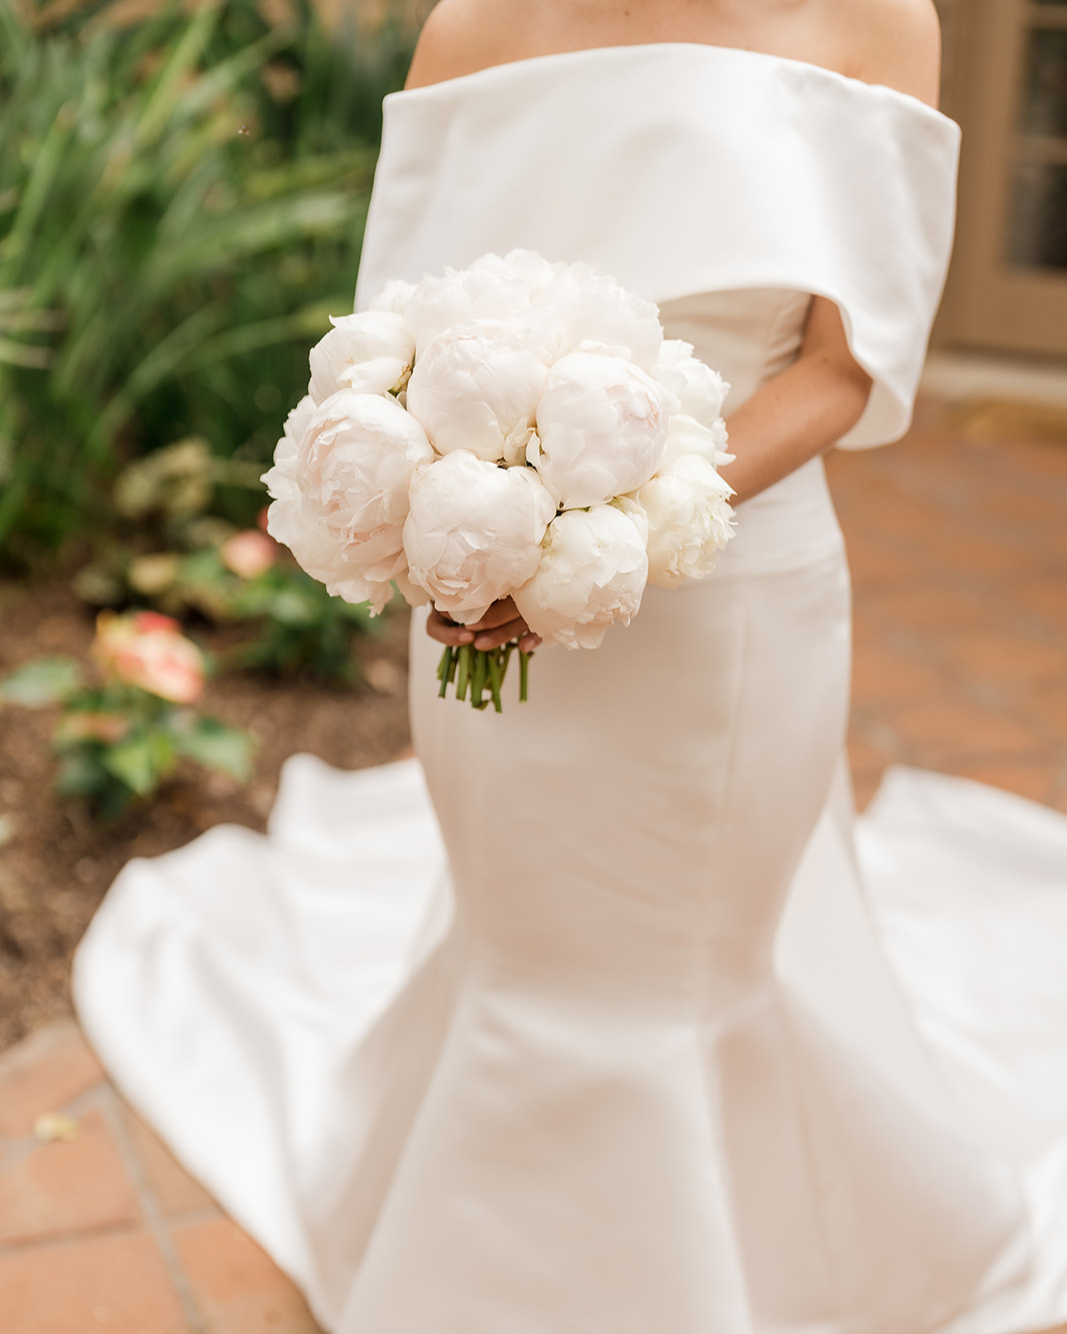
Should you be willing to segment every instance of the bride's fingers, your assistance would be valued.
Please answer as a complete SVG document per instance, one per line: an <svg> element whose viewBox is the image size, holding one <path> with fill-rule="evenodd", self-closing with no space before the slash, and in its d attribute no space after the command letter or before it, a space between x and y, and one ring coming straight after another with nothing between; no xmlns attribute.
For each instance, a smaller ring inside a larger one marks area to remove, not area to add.
<svg viewBox="0 0 1067 1334"><path fill-rule="evenodd" d="M476 633L496 629L521 618L511 597L507 597L492 604L488 610L479 621L471 623L469 628Z"/></svg>
<svg viewBox="0 0 1067 1334"><path fill-rule="evenodd" d="M479 632L474 639L474 648L481 650L486 650L495 648L529 633L526 622L519 617L502 624Z"/></svg>
<svg viewBox="0 0 1067 1334"><path fill-rule="evenodd" d="M517 611L510 597L494 604L481 620L470 625L457 624L435 609L431 609L426 624L427 634L436 641L454 647L470 644L481 651L496 648L516 639L522 652L530 653L542 643L541 637L532 632Z"/></svg>
<svg viewBox="0 0 1067 1334"><path fill-rule="evenodd" d="M474 631L470 627L458 624L445 618L435 609L431 609L426 625L426 632L432 639L443 644L456 647L472 643L475 636Z"/></svg>

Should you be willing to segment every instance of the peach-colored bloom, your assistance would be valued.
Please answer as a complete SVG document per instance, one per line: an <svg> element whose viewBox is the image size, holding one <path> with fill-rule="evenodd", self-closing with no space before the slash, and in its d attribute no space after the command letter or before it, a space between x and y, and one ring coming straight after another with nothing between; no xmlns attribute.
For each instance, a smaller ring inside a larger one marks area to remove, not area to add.
<svg viewBox="0 0 1067 1334"><path fill-rule="evenodd" d="M103 611L98 618L94 653L105 669L122 681L176 703L193 703L202 692L204 681L204 663L200 650L180 632L179 622L151 611L122 616Z"/></svg>
<svg viewBox="0 0 1067 1334"><path fill-rule="evenodd" d="M278 544L263 532L254 529L240 532L229 538L220 548L220 556L225 566L243 579L253 579L262 574L276 562L278 551Z"/></svg>
<svg viewBox="0 0 1067 1334"><path fill-rule="evenodd" d="M112 744L119 742L129 733L130 721L120 714L113 714L101 712L85 711L67 715L61 722L59 729L59 738L65 742L93 739Z"/></svg>

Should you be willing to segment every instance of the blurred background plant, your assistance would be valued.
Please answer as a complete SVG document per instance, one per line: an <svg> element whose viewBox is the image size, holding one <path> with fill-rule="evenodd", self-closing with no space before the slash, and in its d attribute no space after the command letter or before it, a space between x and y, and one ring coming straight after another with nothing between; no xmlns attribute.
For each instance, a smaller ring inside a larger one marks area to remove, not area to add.
<svg viewBox="0 0 1067 1334"><path fill-rule="evenodd" d="M136 522L123 504L139 474L116 484L126 466L162 447L192 440L210 463L210 502L197 516L248 525L263 500L256 478L307 378L307 348L327 327L327 314L349 310L379 134L381 96L401 84L410 54L410 36L396 28L329 32L306 0L215 0L193 6L55 3L35 8L0 0L0 509L0 567L38 570L44 557L97 551Z"/></svg>
<svg viewBox="0 0 1067 1334"><path fill-rule="evenodd" d="M97 542L95 558L73 576L73 587L83 601L95 609L145 607L182 619L199 618L234 631L217 655L219 667L255 670L275 677L304 675L325 684L352 685L360 678L356 638L380 627L365 605L354 606L328 594L324 586L301 570L286 550L259 528L241 529L213 511L219 486L246 487L259 506L263 498L259 465L215 456L204 439L192 438L158 449L125 467L113 489L114 520L108 537Z"/></svg>
<svg viewBox="0 0 1067 1334"><path fill-rule="evenodd" d="M106 612L100 616L92 653L100 681L88 682L81 664L66 657L41 658L25 665L0 683L0 703L34 708L61 707L61 716L53 732L53 749L60 761L54 787L60 796L85 799L95 815L112 821L134 801L150 798L175 771L182 758L246 781L251 773L252 738L248 732L228 726L192 708L203 691L206 664L200 651L173 619L149 611L121 616Z"/></svg>
<svg viewBox="0 0 1067 1334"><path fill-rule="evenodd" d="M66 1006L68 958L107 886L127 860L179 847L221 820L262 829L285 758L304 749L345 770L392 760L409 741L406 705L406 617L398 612L368 626L367 611L328 596L256 525L267 497L260 480L288 411L307 389L309 348L328 329L328 315L350 310L381 123L381 98L402 83L420 16L411 0L143 0L0 0L0 1048ZM138 659L173 668L184 702L122 675ZM101 646L126 637L121 670ZM42 799L55 778L58 800Z"/></svg>

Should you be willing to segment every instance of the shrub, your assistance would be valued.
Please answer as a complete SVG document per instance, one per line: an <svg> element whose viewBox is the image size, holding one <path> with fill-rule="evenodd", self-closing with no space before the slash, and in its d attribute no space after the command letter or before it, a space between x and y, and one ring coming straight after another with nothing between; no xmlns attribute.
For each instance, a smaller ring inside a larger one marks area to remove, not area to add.
<svg viewBox="0 0 1067 1334"><path fill-rule="evenodd" d="M327 314L349 307L380 128L380 97L401 82L409 54L404 39L390 29L371 37L326 33L305 1L286 4L270 23L253 0L224 0L186 10L173 5L127 28L90 7L47 27L0 0L0 482L0 559L28 561L73 533L104 531L110 520L110 485L124 461L182 437L204 437L217 457L250 463L267 460L285 412L305 389L307 347L325 328ZM246 489L221 489L216 503L234 519L247 522L257 502Z"/></svg>
<svg viewBox="0 0 1067 1334"><path fill-rule="evenodd" d="M85 799L100 818L115 819L132 801L149 799L174 772L182 759L225 772L243 781L249 777L253 744L249 733L229 727L194 709L204 684L204 663L198 647L182 635L177 621L149 611L122 616L102 612L93 649L100 681L85 682L81 665L67 658L43 658L27 664L0 683L0 702L34 708L61 706L61 717L53 733L53 749L60 763L54 786L59 796Z"/></svg>

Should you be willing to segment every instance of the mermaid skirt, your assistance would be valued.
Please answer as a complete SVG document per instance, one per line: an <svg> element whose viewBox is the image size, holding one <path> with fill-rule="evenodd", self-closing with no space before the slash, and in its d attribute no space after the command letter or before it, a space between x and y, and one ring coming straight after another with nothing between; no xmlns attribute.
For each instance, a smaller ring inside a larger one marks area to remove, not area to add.
<svg viewBox="0 0 1067 1334"><path fill-rule="evenodd" d="M347 1334L919 1334L1005 1334L1057 1324L1067 1308L1067 821L1021 800L961 781L897 769L856 829L842 760L850 655L848 570L819 466L768 492L714 577L674 592L649 589L640 615L595 652L540 651L531 666L531 701L482 714L435 696L434 649L415 617L411 671L416 760L347 776L303 755L289 762L267 836L220 827L180 851L121 873L76 960L76 1003L88 1033L119 1084L197 1176L305 1290L323 1326Z"/></svg>

